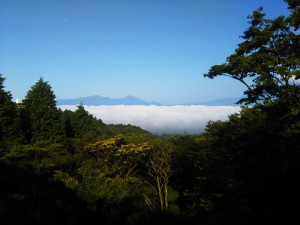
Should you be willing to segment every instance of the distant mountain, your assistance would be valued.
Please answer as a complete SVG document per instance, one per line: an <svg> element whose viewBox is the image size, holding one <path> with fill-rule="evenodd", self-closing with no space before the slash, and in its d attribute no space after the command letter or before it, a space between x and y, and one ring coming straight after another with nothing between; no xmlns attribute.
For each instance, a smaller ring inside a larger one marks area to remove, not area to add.
<svg viewBox="0 0 300 225"><path fill-rule="evenodd" d="M238 98L228 98L220 99L209 101L193 103L189 104L184 104L187 105L199 105L216 106L237 106L236 102L238 102L242 97Z"/></svg>
<svg viewBox="0 0 300 225"><path fill-rule="evenodd" d="M77 99L57 99L57 105L76 105L80 104L92 106L91 105L97 106L102 105L147 105L145 106L153 105L159 106L163 105L157 102L149 102L130 95L126 97L122 98L115 98L103 97L98 95L94 95L94 96L75 98ZM240 100L242 97L238 98L228 98L220 99L209 101L198 102L185 104L178 104L181 105L197 105L218 106L237 106L236 102Z"/></svg>
<svg viewBox="0 0 300 225"><path fill-rule="evenodd" d="M94 96L84 97L73 99L57 99L57 105L76 105L80 104L92 106L91 105L97 106L102 105L161 105L160 103L156 102L151 102L145 101L130 95L126 97L122 98L114 98L104 97L97 95Z"/></svg>

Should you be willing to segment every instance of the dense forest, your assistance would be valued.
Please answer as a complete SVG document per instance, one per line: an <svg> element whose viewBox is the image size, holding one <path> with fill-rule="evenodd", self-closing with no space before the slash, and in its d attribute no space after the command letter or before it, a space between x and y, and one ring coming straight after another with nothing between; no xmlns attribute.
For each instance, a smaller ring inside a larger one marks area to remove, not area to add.
<svg viewBox="0 0 300 225"><path fill-rule="evenodd" d="M226 76L245 85L244 98L239 101L242 107L241 113L230 115L226 121L209 121L204 132L198 135L184 135L158 136L131 125L108 125L87 112L83 105L78 105L76 111L63 111L56 106L55 95L50 84L41 77L29 90L22 104L14 103L11 93L5 89L4 76L0 74L0 224L129 224L175 224L232 225L265 223L270 224L291 224L291 221L299 221L300 209L300 186L298 180L300 172L300 39L299 31L300 21L300 0L286 0L290 11L289 16L279 16L273 19L267 19L261 8L253 12L249 18L249 26L241 37L243 41L237 47L234 53L227 58L226 63L213 66L204 76L213 79L219 76Z"/></svg>

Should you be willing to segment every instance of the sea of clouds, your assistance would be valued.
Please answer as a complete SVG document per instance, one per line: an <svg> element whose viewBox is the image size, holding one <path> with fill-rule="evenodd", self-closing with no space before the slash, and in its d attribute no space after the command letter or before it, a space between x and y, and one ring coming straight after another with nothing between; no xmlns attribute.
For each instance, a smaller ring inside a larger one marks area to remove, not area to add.
<svg viewBox="0 0 300 225"><path fill-rule="evenodd" d="M230 114L237 113L242 109L237 106L210 106L198 105L184 106L180 105L176 106L139 106L117 105L115 106L83 106L86 110L97 118L102 120L105 124L130 124L135 125L156 134L181 134L185 133L192 134L197 134L203 132L208 121L212 120L213 121L219 120L223 121L227 120ZM60 107L62 110L67 109L74 111L78 107L75 105L65 105Z"/></svg>

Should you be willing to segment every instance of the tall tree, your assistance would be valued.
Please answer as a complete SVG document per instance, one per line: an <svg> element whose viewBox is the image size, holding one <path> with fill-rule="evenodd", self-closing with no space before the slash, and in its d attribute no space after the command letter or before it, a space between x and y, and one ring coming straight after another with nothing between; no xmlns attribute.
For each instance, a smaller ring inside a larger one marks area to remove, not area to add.
<svg viewBox="0 0 300 225"><path fill-rule="evenodd" d="M17 111L16 104L12 101L12 97L10 92L4 90L4 83L5 79L0 73L0 148L4 149L6 145L16 141L16 139L18 139L17 116Z"/></svg>
<svg viewBox="0 0 300 225"><path fill-rule="evenodd" d="M51 88L51 86L41 78L31 88L28 92L25 98L24 103L24 108L28 115L30 120L31 126L31 131L32 137L31 141L34 143L44 141L49 142L59 142L63 141L64 135L63 122L61 113L56 107L55 95Z"/></svg>
<svg viewBox="0 0 300 225"><path fill-rule="evenodd" d="M72 114L70 119L73 127L74 136L77 137L82 137L88 133L89 132L93 132L98 135L101 134L101 128L105 127L104 126L104 123L99 119L100 120L97 119L87 111L86 111L84 107L82 104L78 105L76 110Z"/></svg>
<svg viewBox="0 0 300 225"><path fill-rule="evenodd" d="M234 225L233 217L237 220L236 224L251 224L264 221L280 223L287 223L298 215L297 203L300 198L298 191L299 186L295 180L300 170L299 145L298 141L300 137L300 88L299 84L300 74L300 36L298 31L299 25L299 0L287 0L291 13L288 17L280 16L272 20L266 19L261 7L249 17L249 26L242 37L244 41L239 44L234 54L229 56L224 64L212 66L208 73L203 76L213 79L218 76L228 76L244 84L247 89L244 93L246 98L240 100L240 103L253 104L252 108L244 108L240 114L230 116L228 121L209 123L207 127L207 133L212 141L208 153L208 162L206 168L209 174L210 190L213 201L223 216L227 215L228 222Z"/></svg>
<svg viewBox="0 0 300 225"><path fill-rule="evenodd" d="M243 93L247 96L239 102L252 103L271 102L275 100L294 100L300 98L299 82L296 81L300 79L300 35L295 32L290 23L292 16L288 18L280 16L272 20L266 19L262 8L257 9L252 15L248 17L250 26L245 31L242 37L244 41L240 43L234 53L228 57L226 63L219 65L212 66L208 73L203 75L212 79L218 76L228 76L244 84L247 90ZM299 1L289 1L292 9L298 10L299 15ZM292 19L293 24L298 28L296 19Z"/></svg>
<svg viewBox="0 0 300 225"><path fill-rule="evenodd" d="M147 173L149 178L144 181L148 184L156 189L156 190L161 212L167 212L169 205L169 195L168 190L169 180L172 172L171 169L171 146L167 142L163 142L159 140L152 140L153 144L151 153L148 161L146 164L148 171ZM150 199L146 199L149 206L150 204L155 205Z"/></svg>

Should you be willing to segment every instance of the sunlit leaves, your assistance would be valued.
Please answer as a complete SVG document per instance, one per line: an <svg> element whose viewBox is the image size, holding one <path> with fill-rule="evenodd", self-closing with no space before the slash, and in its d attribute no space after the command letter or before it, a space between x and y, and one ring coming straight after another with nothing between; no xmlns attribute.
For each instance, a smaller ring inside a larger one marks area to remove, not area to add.
<svg viewBox="0 0 300 225"><path fill-rule="evenodd" d="M295 95L299 97L299 83L293 82L294 78L298 79L300 68L300 39L299 34L295 33L289 23L289 19L283 16L279 16L272 20L266 19L261 7L256 11L254 11L252 15L248 17L250 26L245 31L243 36L244 42L240 43L234 53L228 57L226 63L219 65L212 66L207 74L204 74L205 77L214 78L218 76L227 76L239 81L246 86L246 91L243 93L247 96L239 102L249 104L256 103L260 103L264 101L275 101L279 99L291 98ZM294 88L287 88L292 86Z"/></svg>

